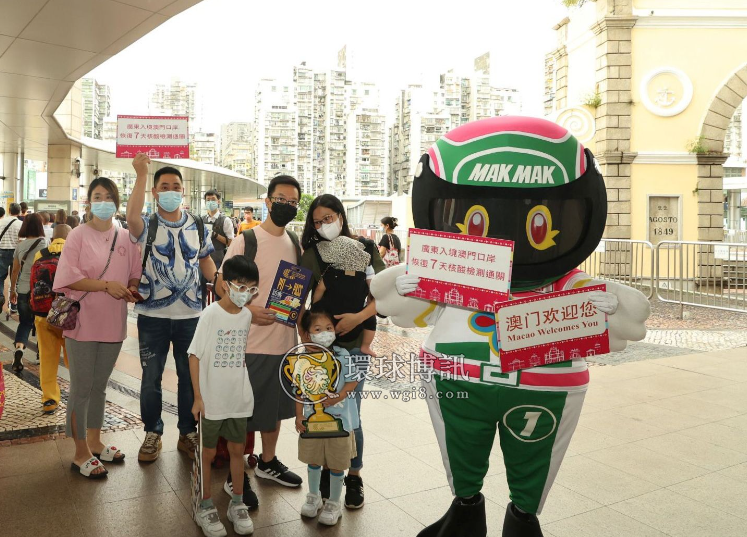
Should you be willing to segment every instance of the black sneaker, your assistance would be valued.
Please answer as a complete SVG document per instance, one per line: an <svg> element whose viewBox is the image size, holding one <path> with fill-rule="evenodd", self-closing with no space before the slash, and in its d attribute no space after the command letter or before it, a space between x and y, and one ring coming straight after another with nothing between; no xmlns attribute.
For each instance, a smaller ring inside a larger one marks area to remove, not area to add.
<svg viewBox="0 0 747 537"><path fill-rule="evenodd" d="M364 492L362 478L356 475L348 475L345 479L346 492L345 497L345 507L352 509L358 509L362 507L364 503Z"/></svg>
<svg viewBox="0 0 747 537"><path fill-rule="evenodd" d="M246 473L244 473L243 494L243 503L250 509L256 509L259 504L258 498L255 492L252 490L249 477ZM229 471L228 476L223 488L228 495L232 497L233 494L232 477Z"/></svg>
<svg viewBox="0 0 747 537"><path fill-rule="evenodd" d="M329 500L330 490L330 469L322 469L320 485L320 493L323 501Z"/></svg>
<svg viewBox="0 0 747 537"><path fill-rule="evenodd" d="M269 462L264 462L260 453L257 465L255 469L255 476L260 478L272 480L282 485L289 487L298 487L303 483L303 479L296 474L288 470L288 468L275 457Z"/></svg>
<svg viewBox="0 0 747 537"><path fill-rule="evenodd" d="M24 368L24 364L23 366L22 360L24 353L24 349L16 349L14 353L14 358L12 366L12 370L17 373L20 373Z"/></svg>

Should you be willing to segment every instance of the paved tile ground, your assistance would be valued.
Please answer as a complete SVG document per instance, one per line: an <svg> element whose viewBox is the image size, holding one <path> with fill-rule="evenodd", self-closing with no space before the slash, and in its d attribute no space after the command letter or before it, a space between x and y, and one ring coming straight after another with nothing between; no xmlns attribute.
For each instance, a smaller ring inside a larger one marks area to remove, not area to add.
<svg viewBox="0 0 747 537"><path fill-rule="evenodd" d="M548 537L745 536L747 514L747 352L737 349L592 368L592 382L577 431L540 519ZM90 482L68 470L73 451L70 439L0 448L0 515L3 536L51 535L128 536L177 535L188 537L201 535L189 516L189 460L177 450L173 415L168 417L162 457L155 464L141 465L133 459L143 433L131 430L105 435L131 456L123 466L109 466L110 476L103 482ZM258 536L395 535L413 537L447 508L451 497L423 399L406 402L383 398L364 401L362 415L366 437L366 462L363 474L367 493L367 505L359 511L347 511L336 528L320 528L315 521L301 521L299 511L304 499L304 489L289 489L252 479L260 498L260 509L252 514ZM496 446L483 490L487 500L490 536L498 536L508 495L501 455ZM299 472L304 472L296 457L296 436L287 422L281 431L279 457ZM213 493L221 514L226 510L228 498L222 491L226 469L214 471ZM39 490L44 490L44 510L28 508L38 503Z"/></svg>
<svg viewBox="0 0 747 537"><path fill-rule="evenodd" d="M646 342L632 344L625 352L597 358L591 365L592 379L580 423L540 519L547 537L747 536L747 352L742 325L728 314L721 320L709 312L695 330L672 329L657 305ZM106 439L115 443L129 455L124 465L109 467L110 475L104 482L91 482L69 471L73 450L72 441L60 435L48 441L0 447L0 535L10 537L31 535L136 537L158 535L201 536L190 517L189 459L175 449L178 436L173 413L165 412L164 451L157 463L138 465L135 455L145 433L136 424L138 379L136 331L132 325L113 379L122 389L109 391L111 416L137 428L104 434ZM424 400L416 398L404 403L389 392L413 387L406 377L393 384L383 375L366 389L383 392L380 399L364 401L362 415L366 437L365 468L366 506L358 511L347 511L336 528L320 528L315 521L301 521L299 513L306 491L253 481L260 498L261 508L252 514L257 536L392 535L414 537L422 527L440 517L452 499ZM501 454L496 444L483 490L487 500L490 537L499 535L508 494ZM9 399L0 426L19 427L21 413L40 414L40 396L30 384L5 373ZM380 355L415 353L428 330L381 326L374 348ZM305 467L297 461L297 437L288 421L280 432L279 458L302 475ZM227 469L214 471L212 491L222 515L229 499L221 490ZM176 402L172 362L164 384L166 407ZM60 368L61 384L66 391L67 370ZM10 363L10 351L0 352L0 362ZM0 333L0 345L11 346L7 337ZM380 362L380 372L391 366L391 360ZM39 504L42 490L44 509L30 508ZM27 374L34 375L35 366L27 366Z"/></svg>

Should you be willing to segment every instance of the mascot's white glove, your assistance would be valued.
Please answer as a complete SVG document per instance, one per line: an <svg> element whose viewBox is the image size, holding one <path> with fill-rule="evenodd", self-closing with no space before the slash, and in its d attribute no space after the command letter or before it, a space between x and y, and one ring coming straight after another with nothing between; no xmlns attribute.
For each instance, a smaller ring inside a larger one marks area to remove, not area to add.
<svg viewBox="0 0 747 537"><path fill-rule="evenodd" d="M403 296L414 291L418 286L421 277L413 275L404 274L397 277L395 281L396 291L397 289L398 294Z"/></svg>
<svg viewBox="0 0 747 537"><path fill-rule="evenodd" d="M645 322L650 314L650 304L647 298L639 291L630 287L613 282L593 280L592 285L601 284L606 285L607 292L593 292L589 298L596 307L609 315L608 321L611 352L625 350L628 341L639 341L645 338L646 332Z"/></svg>
<svg viewBox="0 0 747 537"><path fill-rule="evenodd" d="M618 306L618 299L616 295L609 292L596 291L589 293L588 297L590 301L595 307L598 310L609 315L613 315L616 311Z"/></svg>
<svg viewBox="0 0 747 537"><path fill-rule="evenodd" d="M402 295L417 289L419 277L405 274L406 265L401 264L389 268L377 274L370 283L370 291L376 301L376 309L379 314L389 316L394 324L401 327L427 326L427 321L423 315L433 308L431 303L427 301Z"/></svg>

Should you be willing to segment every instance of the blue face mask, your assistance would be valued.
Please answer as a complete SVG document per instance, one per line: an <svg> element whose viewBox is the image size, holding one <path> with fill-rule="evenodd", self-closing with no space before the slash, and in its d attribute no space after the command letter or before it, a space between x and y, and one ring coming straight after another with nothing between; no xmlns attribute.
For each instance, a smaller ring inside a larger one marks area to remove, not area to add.
<svg viewBox="0 0 747 537"><path fill-rule="evenodd" d="M107 220L111 218L116 211L116 207L114 203L110 201L104 201L100 202L91 202L91 213L96 217L102 220Z"/></svg>
<svg viewBox="0 0 747 537"><path fill-rule="evenodd" d="M181 192L173 191L159 192L157 201L159 206L167 212L174 212L181 206L183 197Z"/></svg>
<svg viewBox="0 0 747 537"><path fill-rule="evenodd" d="M219 205L218 201L212 200L208 200L206 203L207 210L211 212L219 209Z"/></svg>

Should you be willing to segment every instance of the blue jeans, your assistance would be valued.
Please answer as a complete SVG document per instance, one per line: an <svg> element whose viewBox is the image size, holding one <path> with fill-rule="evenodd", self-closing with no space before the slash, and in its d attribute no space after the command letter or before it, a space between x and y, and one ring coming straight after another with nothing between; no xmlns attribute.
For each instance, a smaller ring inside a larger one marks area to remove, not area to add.
<svg viewBox="0 0 747 537"><path fill-rule="evenodd" d="M8 276L13 264L13 259L14 249L0 249L0 298L4 298L3 291L4 293L4 285L6 277Z"/></svg>
<svg viewBox="0 0 747 537"><path fill-rule="evenodd" d="M162 379L170 344L173 344L173 352L178 380L178 429L182 435L196 431L196 423L191 412L194 400L187 351L194 335L199 318L182 319L176 320L139 315L137 323L139 338L139 348L142 370L142 375L140 401L141 415L145 431L163 434L164 425L161 418L162 406Z"/></svg>
<svg viewBox="0 0 747 537"><path fill-rule="evenodd" d="M365 380L361 380L355 388L356 395L355 400L357 406L359 419L359 426L354 430L354 434L356 443L356 456L351 461L350 466L350 470L358 471L362 469L363 465L363 459L364 437L362 429L362 422L360 416L362 398L360 394L363 390ZM360 355L361 351L359 347L349 350L351 355Z"/></svg>
<svg viewBox="0 0 747 537"><path fill-rule="evenodd" d="M25 348L28 344L29 337L34 327L34 315L30 306L30 293L17 294L17 304L19 316L19 324L16 333L14 343L22 343Z"/></svg>

